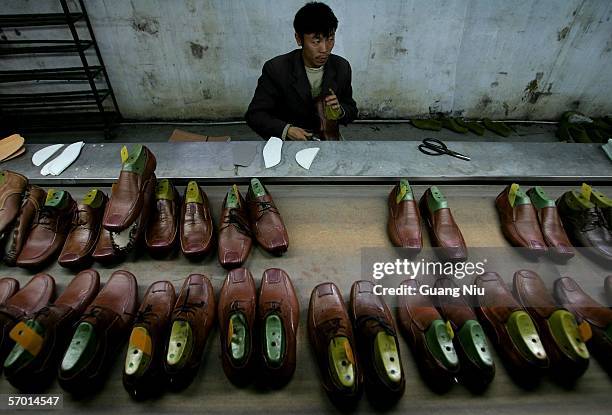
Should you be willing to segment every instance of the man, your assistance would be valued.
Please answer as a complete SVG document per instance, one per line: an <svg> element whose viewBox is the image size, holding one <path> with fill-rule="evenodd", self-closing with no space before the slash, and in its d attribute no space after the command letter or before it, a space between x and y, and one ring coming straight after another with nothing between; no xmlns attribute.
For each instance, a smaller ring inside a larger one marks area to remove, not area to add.
<svg viewBox="0 0 612 415"><path fill-rule="evenodd" d="M352 97L351 76L351 67L346 59L332 54L338 22L333 12L327 5L317 2L311 2L302 7L297 13L294 20L295 40L301 48L274 58L265 63L253 98L245 115L247 123L254 131L265 139L273 136L289 140L307 140L313 138L313 132L318 131L321 122L315 105L317 98L324 99L324 104L338 117L338 122L345 125L355 119L358 113L355 102Z"/></svg>

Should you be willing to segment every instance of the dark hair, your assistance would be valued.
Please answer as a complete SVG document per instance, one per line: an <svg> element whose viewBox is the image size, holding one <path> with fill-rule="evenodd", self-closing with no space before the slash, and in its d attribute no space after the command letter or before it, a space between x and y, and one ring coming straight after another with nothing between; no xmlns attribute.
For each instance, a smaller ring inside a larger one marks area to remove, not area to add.
<svg viewBox="0 0 612 415"><path fill-rule="evenodd" d="M293 24L295 31L302 40L304 35L304 34L311 33L320 34L327 37L336 31L338 24L338 20L329 6L320 2L311 2L306 4L296 13Z"/></svg>

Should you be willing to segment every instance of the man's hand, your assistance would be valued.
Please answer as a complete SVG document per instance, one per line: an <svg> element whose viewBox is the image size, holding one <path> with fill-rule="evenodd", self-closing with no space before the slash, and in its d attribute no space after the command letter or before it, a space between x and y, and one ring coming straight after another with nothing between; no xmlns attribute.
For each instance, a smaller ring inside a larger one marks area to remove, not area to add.
<svg viewBox="0 0 612 415"><path fill-rule="evenodd" d="M286 138L290 139L291 140L303 141L308 140L311 136L312 138L312 133L309 132L301 128L293 126L291 126L287 131Z"/></svg>
<svg viewBox="0 0 612 415"><path fill-rule="evenodd" d="M330 107L337 111L340 110L340 105L339 101L337 97L334 93L331 94L326 96L325 99L325 104L328 106L332 106ZM332 92L331 88L329 92Z"/></svg>

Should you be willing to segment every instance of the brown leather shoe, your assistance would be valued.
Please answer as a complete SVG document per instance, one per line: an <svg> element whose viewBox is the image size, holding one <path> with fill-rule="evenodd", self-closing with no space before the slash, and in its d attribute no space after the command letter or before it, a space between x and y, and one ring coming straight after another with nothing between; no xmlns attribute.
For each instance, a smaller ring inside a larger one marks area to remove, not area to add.
<svg viewBox="0 0 612 415"><path fill-rule="evenodd" d="M229 380L238 385L244 385L252 379L256 343L255 338L255 327L257 296L255 284L252 276L248 269L244 268L230 270L221 289L218 305L218 315L221 349L222 363L224 371Z"/></svg>
<svg viewBox="0 0 612 415"><path fill-rule="evenodd" d="M248 211L252 230L259 245L268 252L275 255L281 255L287 251L289 242L286 228L270 194L262 183L257 179L253 178L249 187L246 200L248 205Z"/></svg>
<svg viewBox="0 0 612 415"><path fill-rule="evenodd" d="M398 299L398 324L412 351L422 375L430 387L442 389L448 388L459 371L459 360L453 344L451 335L447 326L433 304L430 298L420 292L420 282L416 279L404 280L400 286L401 290L407 290Z"/></svg>
<svg viewBox="0 0 612 415"><path fill-rule="evenodd" d="M0 171L0 239L2 238L9 225L14 221L18 214L21 204L23 195L28 184L28 179L22 175L8 170Z"/></svg>
<svg viewBox="0 0 612 415"><path fill-rule="evenodd" d="M179 389L188 385L196 374L201 362L207 339L216 320L215 316L216 306L212 284L206 276L199 274L191 274L184 282L173 310L171 320L171 331L166 355L164 362L165 371L169 378L170 385L175 389Z"/></svg>
<svg viewBox="0 0 612 415"><path fill-rule="evenodd" d="M527 195L521 190L517 184L513 184L506 187L497 197L495 202L500 218L502 232L511 245L516 247L528 249L530 254L537 256L544 254L547 249L540 227L535 209ZM509 194L512 192L514 200L511 205Z"/></svg>
<svg viewBox="0 0 612 415"><path fill-rule="evenodd" d="M213 223L208 200L206 193L202 191L195 181L189 181L183 200L180 218L180 239L181 249L184 255L189 258L198 258L207 255L212 249L214 245Z"/></svg>
<svg viewBox="0 0 612 415"><path fill-rule="evenodd" d="M344 302L341 293L335 284L328 282L317 285L312 292L309 305L308 320L308 332L311 345L318 360L323 386L331 400L343 405L348 405L357 401L360 396L363 378L357 356L356 343L353 334L352 325Z"/></svg>
<svg viewBox="0 0 612 415"><path fill-rule="evenodd" d="M394 246L406 248L415 253L420 252L423 246L421 228L421 220L418 207L414 195L410 186L406 179L402 179L399 184L394 187L389 195L388 200L389 213L387 229L390 239Z"/></svg>
<svg viewBox="0 0 612 415"><path fill-rule="evenodd" d="M423 195L420 200L419 205L421 214L428 225L432 247L438 247L437 253L444 259L455 261L463 261L467 259L467 248L461 232L455 221L445 198L436 186L431 186Z"/></svg>
<svg viewBox="0 0 612 415"><path fill-rule="evenodd" d="M435 297L435 302L442 318L449 322L454 333L453 342L460 361L460 378L469 386L479 390L483 389L490 384L495 375L495 364L483 329L477 320L476 314L463 295L453 295L449 293L461 293L460 289L452 278L437 278L434 287L446 294L440 294Z"/></svg>
<svg viewBox="0 0 612 415"><path fill-rule="evenodd" d="M180 205L180 197L170 180L164 179L157 182L155 193L155 204L151 214L145 236L146 245L151 256L156 257L161 257L170 253L175 246L178 234L178 208Z"/></svg>
<svg viewBox="0 0 612 415"><path fill-rule="evenodd" d="M79 268L91 263L91 256L95 248L99 237L101 226L101 222L107 200L106 196L102 191L95 189L91 189L78 207L73 218L71 229L67 237L59 257L58 262L62 267L73 268Z"/></svg>
<svg viewBox="0 0 612 415"><path fill-rule="evenodd" d="M99 237L94 250L92 254L92 258L96 261L102 264L106 265L118 262L125 257L125 252L116 250L113 245L109 231L102 227L101 228Z"/></svg>
<svg viewBox="0 0 612 415"><path fill-rule="evenodd" d="M561 222L554 199L548 199L541 187L535 187L530 189L527 193L531 200L536 211L541 231L548 248L548 252L555 258L562 260L568 260L574 256L574 251Z"/></svg>
<svg viewBox="0 0 612 415"><path fill-rule="evenodd" d="M123 385L130 395L138 399L147 397L157 394L160 390L163 383L161 376L163 368L162 364L171 316L176 299L174 287L169 281L156 281L148 288L135 319L130 338L123 373Z"/></svg>
<svg viewBox="0 0 612 415"><path fill-rule="evenodd" d="M537 327L541 339L551 362L551 369L556 372L556 378L572 380L581 376L587 369L589 362L589 353L586 345L580 336L580 332L574 316L568 311L558 307L539 275L529 270L519 270L514 274L513 285L514 291L519 301L530 315Z"/></svg>
<svg viewBox="0 0 612 415"><path fill-rule="evenodd" d="M246 260L250 252L252 244L252 233L247 216L246 203L240 194L236 185L233 185L224 200L223 204L219 229L218 246L218 258L221 265L226 269L240 267Z"/></svg>
<svg viewBox="0 0 612 415"><path fill-rule="evenodd" d="M54 278L46 274L37 274L29 280L27 284L0 306L0 362L4 362L5 358L14 345L14 341L9 337L9 333L14 326L23 318L27 318L48 304L51 300L55 291L55 283Z"/></svg>
<svg viewBox="0 0 612 415"><path fill-rule="evenodd" d="M589 324L592 332L592 338L586 342L589 349L607 371L612 373L612 361L609 359L612 354L612 310L603 306L583 291L574 279L568 277L564 277L556 280L554 284L553 294L558 303L563 307L573 313L579 323L586 322Z"/></svg>
<svg viewBox="0 0 612 415"><path fill-rule="evenodd" d="M477 288L482 288L485 294L481 296L474 296L477 304L476 313L482 325L486 330L490 340L495 344L499 353L509 367L512 374L519 378L527 380L536 379L543 371L549 367L550 362L532 319L524 309L515 299L500 276L493 272L487 272L475 278L474 283Z"/></svg>
<svg viewBox="0 0 612 415"><path fill-rule="evenodd" d="M395 401L403 395L405 388L405 377L400 356L400 350L395 325L390 311L381 296L375 295L373 291L374 284L370 281L356 281L352 286L351 292L350 313L357 342L359 359L363 370L368 392L371 396L381 399Z"/></svg>
<svg viewBox="0 0 612 415"><path fill-rule="evenodd" d="M57 255L63 246L71 226L72 219L75 213L76 205L70 194L66 191L59 191L49 190L45 204L41 209L37 219L30 231L27 239L17 259L17 265L26 268L37 268L43 266Z"/></svg>
<svg viewBox="0 0 612 415"><path fill-rule="evenodd" d="M112 193L103 220L103 227L110 231L118 233L133 225L138 219L142 212L144 207L148 205L151 199L147 199L146 190L152 180L154 188L155 182L156 157L153 154L146 146L136 145L130 152L127 160L123 163L121 172L118 181L113 187Z"/></svg>
<svg viewBox="0 0 612 415"><path fill-rule="evenodd" d="M40 187L33 185L29 185L28 187L17 217L13 224L12 229L8 232L7 241L5 245L5 253L4 260L5 264L12 266L16 265L17 258L21 252L32 227L32 223L36 222L41 209L45 202L46 192Z"/></svg>
<svg viewBox="0 0 612 415"><path fill-rule="evenodd" d="M22 391L41 391L53 380L57 372L57 365L69 342L75 323L99 291L99 274L95 271L90 269L81 272L74 277L54 303L39 310L30 318L25 318L12 329L10 335L17 343L4 362L4 369L7 379L13 386Z"/></svg>
<svg viewBox="0 0 612 415"><path fill-rule="evenodd" d="M271 268L264 271L260 288L257 313L262 353L262 361L267 383L273 386L282 386L290 380L295 370L296 362L296 339L299 322L299 302L292 283L287 273L279 268Z"/></svg>
<svg viewBox="0 0 612 415"><path fill-rule="evenodd" d="M13 278L6 277L0 279L0 306L2 305L19 290L19 281Z"/></svg>
<svg viewBox="0 0 612 415"><path fill-rule="evenodd" d="M64 354L60 365L58 377L59 383L62 388L70 393L81 394L90 393L98 390L103 381L104 375L112 365L112 360L116 357L126 338L132 323L137 307L138 289L136 279L133 274L123 270L118 270L113 273L107 282L79 320L67 350Z"/></svg>

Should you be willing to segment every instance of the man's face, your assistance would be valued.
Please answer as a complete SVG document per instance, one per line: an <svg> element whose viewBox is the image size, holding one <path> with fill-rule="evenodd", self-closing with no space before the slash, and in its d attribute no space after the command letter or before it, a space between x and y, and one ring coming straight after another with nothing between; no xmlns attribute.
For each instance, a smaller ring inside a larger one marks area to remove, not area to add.
<svg viewBox="0 0 612 415"><path fill-rule="evenodd" d="M334 46L335 40L335 32L326 37L321 34L309 33L304 35L302 40L296 32L295 36L298 45L302 47L302 53L306 66L315 68L323 66L326 62Z"/></svg>

